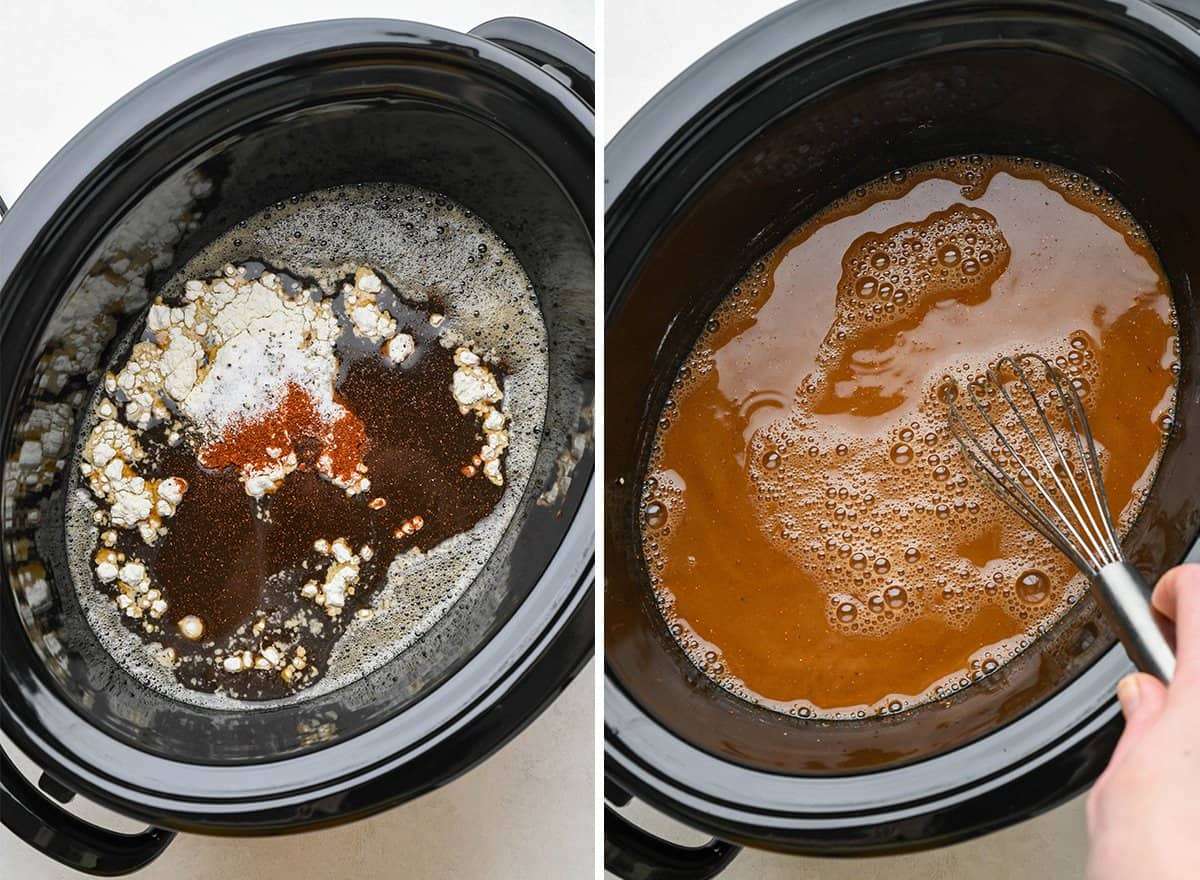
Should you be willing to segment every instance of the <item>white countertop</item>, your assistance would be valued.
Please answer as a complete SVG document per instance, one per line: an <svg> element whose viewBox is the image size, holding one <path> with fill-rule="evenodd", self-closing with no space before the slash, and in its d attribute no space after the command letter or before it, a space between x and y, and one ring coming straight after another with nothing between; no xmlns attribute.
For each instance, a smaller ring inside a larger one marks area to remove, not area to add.
<svg viewBox="0 0 1200 880"><path fill-rule="evenodd" d="M415 20L465 32L489 19L505 16L529 17L559 29L588 46L595 47L594 7L590 0L439 0L435 4L418 0L214 0L165 5L147 0L11 0L0 5L0 195L10 205L50 158L93 118L130 90L172 64L227 39L269 27L335 18L372 17Z"/></svg>
<svg viewBox="0 0 1200 880"><path fill-rule="evenodd" d="M594 876L593 664L589 664L543 715L485 763L446 786L409 803L362 821L319 831L265 838L226 838L181 834L149 868L134 875L139 880L250 880L277 878L301 880L375 880L379 878L481 880L581 880ZM85 876L52 862L5 830L0 830L0 877L10 880L78 880ZM118 831L139 831L138 824L77 798L70 808L80 816Z"/></svg>
<svg viewBox="0 0 1200 880"><path fill-rule="evenodd" d="M815 880L1015 880L1046 878L1069 880L1083 877L1087 843L1082 797L1044 816L972 842L913 855L853 860L791 857L759 851L744 851L720 877L724 880L795 880L800 877ZM785 4L771 0L740 0L736 4L718 0L608 0L604 13L604 89L602 101L602 140L608 141L637 110L685 68L732 35ZM704 838L642 808L634 807L631 813L645 825L682 842L698 843Z"/></svg>
<svg viewBox="0 0 1200 880"><path fill-rule="evenodd" d="M483 765L447 786L416 801L358 823L301 835L235 840L182 834L151 868L136 876L150 880L212 880L216 878L420 878L565 880L592 876L594 860L593 666L589 665L544 715ZM14 0L0 4L0 194L9 205L57 150L106 107L153 74L195 52L229 38L266 27L338 17L408 18L464 31L492 18L516 14L558 27L591 47L596 42L592 4L567 0L440 0L435 4L404 0L303 0L243 2L232 0L164 4L138 0ZM0 877L13 880L45 880L83 876L46 859L5 830L0 831ZM122 830L135 830L137 825L85 803L77 812Z"/></svg>

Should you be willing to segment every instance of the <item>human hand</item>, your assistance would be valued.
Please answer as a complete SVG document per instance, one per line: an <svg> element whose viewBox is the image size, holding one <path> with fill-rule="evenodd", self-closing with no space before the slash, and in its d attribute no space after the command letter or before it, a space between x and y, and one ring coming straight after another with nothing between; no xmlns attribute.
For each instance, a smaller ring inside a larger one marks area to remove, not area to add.
<svg viewBox="0 0 1200 880"><path fill-rule="evenodd" d="M1144 672L1128 676L1119 683L1118 695L1127 725L1109 764L1090 793L1086 807L1090 840L1088 880L1168 880L1196 878L1200 856L1200 564L1178 566L1164 574L1153 591L1153 606L1176 623L1177 665L1174 679L1169 688Z"/></svg>

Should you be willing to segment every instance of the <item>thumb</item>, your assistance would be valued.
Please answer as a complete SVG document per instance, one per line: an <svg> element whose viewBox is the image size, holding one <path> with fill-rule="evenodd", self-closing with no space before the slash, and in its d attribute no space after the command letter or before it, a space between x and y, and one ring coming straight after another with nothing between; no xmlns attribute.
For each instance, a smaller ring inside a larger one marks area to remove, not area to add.
<svg viewBox="0 0 1200 880"><path fill-rule="evenodd" d="M1166 688L1157 678L1144 673L1137 673L1126 676L1118 683L1117 694L1125 719L1125 729L1110 761L1110 767L1115 766L1129 753L1133 751L1158 719L1166 705Z"/></svg>

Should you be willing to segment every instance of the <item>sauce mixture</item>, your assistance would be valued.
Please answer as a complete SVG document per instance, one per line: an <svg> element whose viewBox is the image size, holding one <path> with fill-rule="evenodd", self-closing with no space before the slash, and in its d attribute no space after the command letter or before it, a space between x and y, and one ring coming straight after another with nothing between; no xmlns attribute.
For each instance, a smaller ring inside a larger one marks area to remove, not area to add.
<svg viewBox="0 0 1200 880"><path fill-rule="evenodd" d="M1152 482L1173 410L1179 351L1169 286L1145 235L1116 200L1083 176L1034 160L975 156L944 160L892 174L826 207L755 265L717 308L676 378L657 431L641 495L642 549L656 599L672 633L700 669L742 698L804 717L852 718L900 711L942 697L995 670L1054 623L1088 586L1082 575L980 483L960 456L939 393L951 382L970 383L1001 355L1033 350L1060 365L1082 396L1099 449L1106 489L1121 531L1131 522Z"/></svg>
<svg viewBox="0 0 1200 880"><path fill-rule="evenodd" d="M392 183L322 191L264 211L217 239L169 281L125 346L118 345L92 402L77 451L68 526L79 594L96 634L133 675L177 698L209 705L288 698L343 684L374 669L426 632L471 582L507 525L526 482L545 405L545 333L530 283L511 252L477 217L436 194Z"/></svg>

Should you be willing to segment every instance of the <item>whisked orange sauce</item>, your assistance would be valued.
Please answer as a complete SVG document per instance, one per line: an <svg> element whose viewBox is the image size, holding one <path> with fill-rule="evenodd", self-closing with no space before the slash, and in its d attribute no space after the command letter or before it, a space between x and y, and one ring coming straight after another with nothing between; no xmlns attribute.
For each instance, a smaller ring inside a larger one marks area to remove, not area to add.
<svg viewBox="0 0 1200 880"><path fill-rule="evenodd" d="M1092 181L1062 168L1019 158L961 157L909 169L863 187L819 212L752 268L717 308L675 379L644 478L641 511L642 551L655 595L672 633L699 667L730 691L780 711L837 719L900 711L944 696L999 668L1063 615L1088 586L1071 564L978 482L956 448L938 392L949 382L970 383L1001 355L1034 350L1060 365L1080 392L1100 451L1108 498L1122 530L1133 520L1152 482L1174 406L1178 349L1169 284L1145 235L1121 205Z"/></svg>

